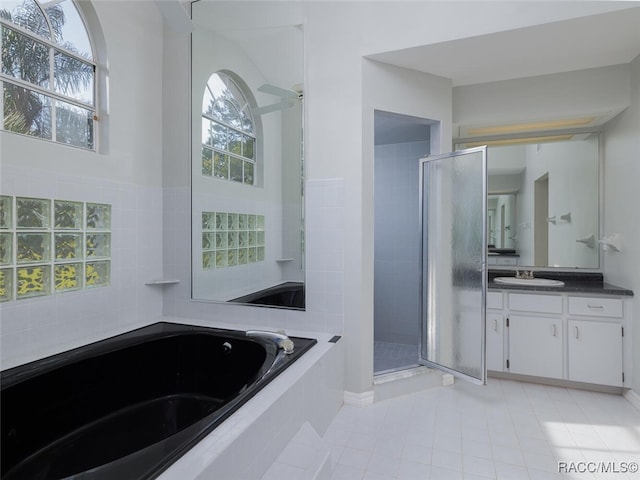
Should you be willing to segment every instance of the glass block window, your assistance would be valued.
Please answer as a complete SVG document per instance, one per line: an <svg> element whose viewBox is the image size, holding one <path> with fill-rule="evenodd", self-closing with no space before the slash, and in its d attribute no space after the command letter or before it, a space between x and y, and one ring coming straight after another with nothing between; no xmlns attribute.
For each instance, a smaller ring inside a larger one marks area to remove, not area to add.
<svg viewBox="0 0 640 480"><path fill-rule="evenodd" d="M111 225L111 205L25 197L0 196L0 302L8 301L109 285L110 281Z"/></svg>
<svg viewBox="0 0 640 480"><path fill-rule="evenodd" d="M253 119L249 104L241 90L230 77L222 73L214 73L209 79L205 88L202 105L202 175L249 185L255 186L256 146L256 139Z"/></svg>
<svg viewBox="0 0 640 480"><path fill-rule="evenodd" d="M72 0L47 1L31 0L3 0L0 10L0 33L2 48L2 64L0 72L2 95L0 122L3 130L92 150L94 150L94 121L96 117L95 85L96 65L88 32L83 18Z"/></svg>
<svg viewBox="0 0 640 480"><path fill-rule="evenodd" d="M265 220L263 215L258 215L242 213L216 212L202 212L202 266L204 270L232 267L240 265L264 261L265 257Z"/></svg>

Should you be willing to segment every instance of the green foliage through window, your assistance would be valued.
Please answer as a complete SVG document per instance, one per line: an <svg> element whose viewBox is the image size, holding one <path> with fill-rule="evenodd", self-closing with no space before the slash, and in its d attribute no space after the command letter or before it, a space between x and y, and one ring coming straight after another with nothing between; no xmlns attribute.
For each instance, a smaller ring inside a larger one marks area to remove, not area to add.
<svg viewBox="0 0 640 480"><path fill-rule="evenodd" d="M41 3L37 0L25 0L21 2L8 2L4 8L0 7L0 24L2 49L0 77L3 99L1 120L3 130L71 145L91 150L94 149L94 120L96 116L94 90L96 68L87 31L81 16L71 0Z"/></svg>
<svg viewBox="0 0 640 480"><path fill-rule="evenodd" d="M256 141L254 124L249 104L240 89L232 79L223 73L214 73L208 81L203 97L202 128L202 175L249 185L255 185L255 161Z"/></svg>

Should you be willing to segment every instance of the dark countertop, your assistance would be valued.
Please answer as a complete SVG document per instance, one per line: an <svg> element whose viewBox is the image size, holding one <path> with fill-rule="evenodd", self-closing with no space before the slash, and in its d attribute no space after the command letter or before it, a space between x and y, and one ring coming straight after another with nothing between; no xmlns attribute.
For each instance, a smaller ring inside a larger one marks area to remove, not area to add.
<svg viewBox="0 0 640 480"><path fill-rule="evenodd" d="M544 292L569 293L589 293L605 295L634 296L633 291L625 288L609 284L603 281L603 275L600 273L534 271L534 277L551 279L564 281L565 285L560 287L554 286L513 285L503 284L497 284L493 282L493 278L498 277L511 276L515 276L515 270L501 270L491 269L488 273L488 283L487 285L489 290L514 290Z"/></svg>

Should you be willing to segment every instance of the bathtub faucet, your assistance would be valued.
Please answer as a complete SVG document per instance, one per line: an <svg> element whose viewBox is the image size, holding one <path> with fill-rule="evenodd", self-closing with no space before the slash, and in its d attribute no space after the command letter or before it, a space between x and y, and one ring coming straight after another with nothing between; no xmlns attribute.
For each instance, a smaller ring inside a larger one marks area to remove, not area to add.
<svg viewBox="0 0 640 480"><path fill-rule="evenodd" d="M294 342L282 331L274 332L270 331L254 330L246 331L246 337L257 337L267 339L272 341L276 343L280 349L281 347L285 354L289 354L293 353L294 349Z"/></svg>

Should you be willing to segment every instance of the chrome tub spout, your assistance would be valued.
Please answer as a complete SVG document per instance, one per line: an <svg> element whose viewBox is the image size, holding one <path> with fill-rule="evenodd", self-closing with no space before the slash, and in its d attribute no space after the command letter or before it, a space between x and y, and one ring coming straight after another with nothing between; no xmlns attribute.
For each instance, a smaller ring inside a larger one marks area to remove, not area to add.
<svg viewBox="0 0 640 480"><path fill-rule="evenodd" d="M277 332L258 330L249 330L245 332L247 337L257 337L270 340L277 344L277 346L283 350L285 354L289 354L293 353L295 346L293 341L282 331Z"/></svg>

